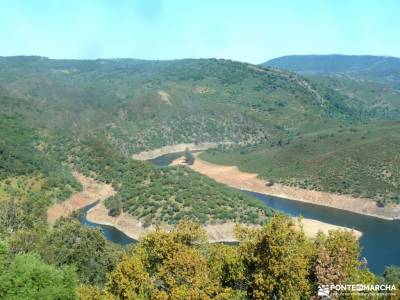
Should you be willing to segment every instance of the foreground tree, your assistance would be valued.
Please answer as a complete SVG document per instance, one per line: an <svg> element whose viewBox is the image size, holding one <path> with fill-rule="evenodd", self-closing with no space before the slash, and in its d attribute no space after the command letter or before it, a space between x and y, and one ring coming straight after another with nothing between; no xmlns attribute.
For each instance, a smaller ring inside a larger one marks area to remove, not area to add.
<svg viewBox="0 0 400 300"><path fill-rule="evenodd" d="M252 299L297 299L310 297L311 289L309 278L312 253L312 247L310 242L306 238L303 232L296 229L295 224L290 218L278 215L261 229L253 229L239 228L237 234L241 243L238 250L241 256L245 266L245 276L247 281L246 288L248 297Z"/></svg>
<svg viewBox="0 0 400 300"><path fill-rule="evenodd" d="M145 267L140 256L125 256L121 262L117 265L116 269L112 272L106 287L106 293L111 296L116 297L116 299L130 300L139 299L149 299L150 296L154 288L150 279L150 276Z"/></svg>
<svg viewBox="0 0 400 300"><path fill-rule="evenodd" d="M56 299L63 300L76 299L75 287L76 281L74 271L68 267L60 269L45 263L35 254L18 254L11 262L7 263L5 257L6 253L4 245L0 245L0 299Z"/></svg>
<svg viewBox="0 0 400 300"><path fill-rule="evenodd" d="M327 235L319 234L315 240L307 239L302 230L291 217L277 215L269 220L267 224L260 228L239 226L236 233L241 243L237 246L207 243L207 234L201 226L183 219L170 233L158 229L142 238L130 254L126 255L110 275L103 295L95 287L81 286L78 291L81 299L121 299L125 300L138 299L156 299L160 300L185 299L283 299L313 299L317 292L317 286L324 284L375 284L375 276L359 263L360 250L358 242L351 232L343 231L332 231ZM388 270L386 278L397 278L397 270ZM341 299L357 299L356 296L333 294Z"/></svg>
<svg viewBox="0 0 400 300"><path fill-rule="evenodd" d="M367 269L361 268L361 264L359 260L360 256L360 247L358 241L350 231L337 230L333 231L330 231L328 235L321 233L317 236L315 243L316 247L316 257L313 266L314 285L333 285L362 283L365 284L375 284L376 280L374 275ZM336 297L346 298L346 296L333 291L331 296Z"/></svg>
<svg viewBox="0 0 400 300"><path fill-rule="evenodd" d="M44 259L58 266L69 265L73 265L76 269L78 275L81 282L88 284L97 284L101 285L105 283L107 273L112 271L120 258L121 253L119 250L108 243L100 230L82 226L79 222L69 219L65 219L59 221L48 234L45 239L45 243L48 249L46 249L48 256Z"/></svg>
<svg viewBox="0 0 400 300"><path fill-rule="evenodd" d="M142 239L132 255L124 257L123 261L118 265L115 271L111 273L106 289L106 295L122 299L228 299L234 299L235 293L231 288L222 286L220 279L216 274L216 270L210 267L212 263L207 254L210 245L206 242L206 234L200 225L184 220L170 233L159 231L151 233Z"/></svg>

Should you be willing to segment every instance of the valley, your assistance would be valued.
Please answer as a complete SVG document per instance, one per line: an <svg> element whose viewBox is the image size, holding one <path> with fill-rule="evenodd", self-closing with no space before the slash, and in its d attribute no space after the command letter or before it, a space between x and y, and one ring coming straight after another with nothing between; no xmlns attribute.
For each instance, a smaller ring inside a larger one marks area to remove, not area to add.
<svg viewBox="0 0 400 300"><path fill-rule="evenodd" d="M329 248L333 259L337 259L336 244L350 251L345 256L355 276L375 277L369 270L379 275L388 264L398 264L398 243L393 237L399 234L400 200L400 127L398 111L398 88L395 81L388 83L388 78L376 80L376 73L361 78L361 73L292 72L272 66L256 65L224 59L191 59L164 61L148 61L128 59L56 60L43 57L0 57L0 239L7 242L7 249L13 253L35 252L48 264L58 267L75 264L82 270L79 280L102 293L112 284L107 278L122 260L135 252L133 259L152 259L144 273L154 275L160 264L151 253L168 249L175 255L180 248L195 252L212 267L214 249L221 248L228 265L231 251L241 269L251 272L252 266L246 264L247 247L258 249L264 235L272 242L276 237L278 245L295 244L298 252L306 258L303 264L311 275ZM183 165L180 151L192 158L192 165ZM358 270L362 255L366 257L369 269ZM163 163L163 156L171 153L172 165ZM231 285L227 288L242 294L242 288ZM96 274L91 271L91 263L99 270ZM84 245L86 241L92 243L90 249ZM377 249L375 242L386 249ZM236 246L222 244L234 242Z"/></svg>

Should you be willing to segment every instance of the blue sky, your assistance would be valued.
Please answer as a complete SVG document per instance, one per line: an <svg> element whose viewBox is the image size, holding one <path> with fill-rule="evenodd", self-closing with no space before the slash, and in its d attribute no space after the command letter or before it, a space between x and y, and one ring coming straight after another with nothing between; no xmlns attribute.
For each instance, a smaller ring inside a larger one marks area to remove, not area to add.
<svg viewBox="0 0 400 300"><path fill-rule="evenodd" d="M275 57L292 54L366 54L400 56L400 1L396 0L295 0L281 0L277 1L259 0L76 0L0 0L0 56L19 55L39 55L54 58L108 58L125 57L147 59L204 58L208 57L227 58L255 63L260 63Z"/></svg>

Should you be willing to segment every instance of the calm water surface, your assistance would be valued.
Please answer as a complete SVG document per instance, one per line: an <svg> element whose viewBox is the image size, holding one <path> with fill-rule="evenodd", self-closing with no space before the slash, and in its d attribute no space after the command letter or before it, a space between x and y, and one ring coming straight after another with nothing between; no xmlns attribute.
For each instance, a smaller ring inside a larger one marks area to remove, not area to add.
<svg viewBox="0 0 400 300"><path fill-rule="evenodd" d="M98 228L102 229L103 233L107 239L111 241L112 242L124 245L131 243L135 243L136 241L125 234L121 231L112 226L97 224L91 222L87 220L86 215L89 210L96 205L98 204L96 203L95 203L88 206L87 206L83 209L84 213L80 220L81 224L85 225L86 226Z"/></svg>
<svg viewBox="0 0 400 300"><path fill-rule="evenodd" d="M368 216L353 213L337 209L280 198L274 197L252 192L244 192L262 201L267 205L280 211L295 216L302 216L306 218L310 218L336 225L357 229L363 233L360 242L362 249L362 255L367 258L369 267L374 273L380 274L386 265L400 265L400 220L390 221ZM111 226L94 224L86 220L86 214L81 221L84 225L101 228L108 239L116 243L125 244L136 242L120 231ZM181 153L174 153L158 157L150 161L158 165L163 166L167 165L183 154ZM85 208L85 212L95 205L95 204Z"/></svg>

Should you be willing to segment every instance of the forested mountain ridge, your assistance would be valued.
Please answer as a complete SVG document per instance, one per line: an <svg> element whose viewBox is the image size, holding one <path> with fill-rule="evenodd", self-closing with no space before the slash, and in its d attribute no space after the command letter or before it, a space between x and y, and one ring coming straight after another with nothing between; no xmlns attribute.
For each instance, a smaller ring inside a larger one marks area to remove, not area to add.
<svg viewBox="0 0 400 300"><path fill-rule="evenodd" d="M0 59L0 95L4 97L2 110L20 112L40 126L70 131L79 129L103 131L114 144L127 153L131 153L166 145L187 142L217 142L228 141L246 143L253 143L302 130L328 122L335 122L339 119L353 120L358 113L346 105L346 99L332 91L320 90L305 79L290 73L227 60L206 59L202 60L146 61L122 59L116 60L77 61L69 60L52 60L40 57L12 57Z"/></svg>
<svg viewBox="0 0 400 300"><path fill-rule="evenodd" d="M387 56L355 55L290 55L273 59L261 64L263 66L267 66L280 68L303 74L345 74L358 79L366 79L380 81L385 81L388 83L398 84L400 80L400 58Z"/></svg>
<svg viewBox="0 0 400 300"><path fill-rule="evenodd" d="M227 60L210 59L165 61L146 61L129 59L91 60L53 60L42 57L1 57L0 62L0 87L1 113L6 126L18 122L18 131L3 133L11 137L23 132L32 132L32 139L23 146L10 147L11 143L3 141L3 151L8 151L15 164L5 161L3 170L23 164L23 169L30 170L29 164L36 164L36 176L53 179L50 185L55 191L47 193L54 198L50 202L66 198L72 192L79 189L79 185L67 170L75 166L87 175L95 175L114 184L117 189L130 187L113 198L127 211L135 211L136 216L151 221L179 221L180 206L191 201L187 196L178 196L181 187L161 193L169 199L163 207L150 207L147 202L160 198L161 175L155 175L155 182L146 187L149 193L146 201L131 193L136 188L124 179L134 176L122 167L133 164L128 158L134 152L185 142L226 142L253 147L258 144L276 145L281 146L289 144L293 139L321 130L361 123L377 116L369 112L354 99L328 87L325 82L306 78L286 71ZM186 172L162 171L136 164L136 169L146 168L149 178L138 176L146 183L153 174L166 172L177 178L188 178ZM215 211L215 220L236 220L235 216ZM208 223L207 210L204 206L202 214L197 210L195 220ZM253 212L243 218L259 223L260 219ZM25 154L20 159L17 153L12 153L12 148ZM14 174L4 170L4 179ZM160 213L164 208L168 211L168 218ZM214 186L210 189L217 193L218 188ZM108 157L116 157L115 161L110 161ZM98 155L102 159L92 159Z"/></svg>
<svg viewBox="0 0 400 300"><path fill-rule="evenodd" d="M267 66L281 68L301 74L314 82L328 87L343 95L347 96L350 102L354 103L373 118L382 119L390 119L394 120L400 118L400 58L383 56L327 55L295 55L276 58L262 64L262 66Z"/></svg>

